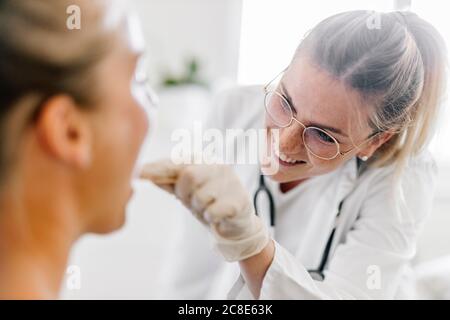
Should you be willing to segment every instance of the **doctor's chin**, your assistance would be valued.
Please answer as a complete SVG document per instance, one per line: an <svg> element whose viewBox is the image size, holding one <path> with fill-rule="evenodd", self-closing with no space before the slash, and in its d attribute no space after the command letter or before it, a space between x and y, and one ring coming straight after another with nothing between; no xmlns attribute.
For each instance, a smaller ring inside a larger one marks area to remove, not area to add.
<svg viewBox="0 0 450 320"><path fill-rule="evenodd" d="M145 300L154 312L183 319L232 317L285 318L299 308L288 300L377 300L450 300L450 125L448 66L450 23L443 3L415 0L359 1L229 0L0 0L0 300L63 300L70 305L76 300Z"/></svg>

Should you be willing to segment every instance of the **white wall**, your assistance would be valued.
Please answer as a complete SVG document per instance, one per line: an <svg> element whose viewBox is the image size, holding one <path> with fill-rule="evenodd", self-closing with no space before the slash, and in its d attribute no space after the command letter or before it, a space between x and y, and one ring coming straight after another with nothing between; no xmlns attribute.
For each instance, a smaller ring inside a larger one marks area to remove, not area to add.
<svg viewBox="0 0 450 320"><path fill-rule="evenodd" d="M153 80L159 75L167 71L176 72L182 70L183 62L193 56L199 57L204 69L205 78L210 81L235 80L237 76L240 24L242 0L132 0L143 22L144 30L148 41L151 76Z"/></svg>

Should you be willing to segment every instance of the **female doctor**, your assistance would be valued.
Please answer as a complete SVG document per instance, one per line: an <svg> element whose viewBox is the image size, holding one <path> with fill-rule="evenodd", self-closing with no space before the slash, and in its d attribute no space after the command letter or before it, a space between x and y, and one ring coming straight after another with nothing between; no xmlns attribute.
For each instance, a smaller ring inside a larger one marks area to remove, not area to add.
<svg viewBox="0 0 450 320"><path fill-rule="evenodd" d="M354 299L402 297L408 264L415 255L417 238L431 208L435 171L435 165L425 149L434 127L445 78L445 49L441 37L431 25L414 14L401 12L380 13L381 29L369 28L367 22L374 12L352 11L332 16L319 23L302 41L287 69L263 88L242 88L232 92L217 113L224 128L254 128L264 121L267 132L268 147L273 151L273 160L279 164L279 170L273 175L264 177L256 169L240 179L231 168L223 165L178 165L165 161L149 164L142 175L176 196L212 233L216 247L226 260L238 262L241 275L229 294L229 298L294 299ZM268 195L271 216L270 221L275 228L274 236L259 212L258 196L261 192ZM271 138L274 129L279 129L280 139L278 144ZM260 191L255 196L255 207L251 194L257 187Z"/></svg>

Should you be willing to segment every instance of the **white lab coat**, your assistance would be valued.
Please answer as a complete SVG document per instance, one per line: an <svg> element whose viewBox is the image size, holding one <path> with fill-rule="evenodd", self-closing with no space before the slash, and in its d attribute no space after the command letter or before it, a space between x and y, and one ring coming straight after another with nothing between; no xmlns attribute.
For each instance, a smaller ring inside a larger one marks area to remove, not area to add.
<svg viewBox="0 0 450 320"><path fill-rule="evenodd" d="M266 177L266 182L274 197L277 214L274 235L276 246L274 259L265 276L261 291L260 299L381 299L406 298L414 296L410 289L409 265L416 252L416 242L425 221L431 210L436 169L435 163L428 152L424 153L410 160L401 180L403 203L397 201L402 197L392 186L393 166L369 169L358 178L355 158L333 172L312 178L285 194L280 192L277 184ZM230 299L253 299L236 265L223 262L218 254L211 251L207 233L191 216L186 221L184 233L176 254L177 259L172 266L173 294L167 293L173 298L225 298L227 291ZM231 90L219 97L210 126L222 129L236 128L245 129L263 127L264 112L262 87L254 86ZM337 227L330 253L323 282L313 280L306 270L318 268L324 248L335 223ZM236 166L236 171L252 196L258 185L259 169L257 165ZM345 198L338 223L336 217L338 205Z"/></svg>

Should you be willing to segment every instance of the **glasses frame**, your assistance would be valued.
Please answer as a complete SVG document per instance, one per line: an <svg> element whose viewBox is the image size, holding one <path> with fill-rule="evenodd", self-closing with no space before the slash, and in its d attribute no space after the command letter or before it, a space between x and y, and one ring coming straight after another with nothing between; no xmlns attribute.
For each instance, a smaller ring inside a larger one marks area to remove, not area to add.
<svg viewBox="0 0 450 320"><path fill-rule="evenodd" d="M159 104L159 100L158 96L151 86L150 81L146 67L147 63L146 55L144 54L139 57L131 82L132 89L136 89L140 92L143 93L148 102L148 106L152 108L157 108Z"/></svg>
<svg viewBox="0 0 450 320"><path fill-rule="evenodd" d="M302 136L302 141L306 148L309 153L318 158L324 160L332 160L339 156L339 155L344 156L353 150L358 148L362 145L366 143L383 131L376 131L373 133L366 139L357 145L353 144L353 148L343 152L341 150L341 145L334 136L327 131L321 128L313 126L306 126L300 121L294 117L294 109L287 99L284 95L275 90L269 90L270 85L277 79L284 74L287 69L286 68L264 86L264 94L265 92L264 101L265 109L266 113L269 117L278 127L282 128L286 128L292 125L293 122L297 122L299 124L303 127ZM308 146L305 141L305 133L307 129L313 129L318 130L326 134L333 140L337 147L337 153L332 157L323 157L319 156L313 152ZM289 108L291 118L288 124L284 125L284 126L277 123L273 118L268 110L268 105L267 100L269 94L275 94L281 98L286 104Z"/></svg>

